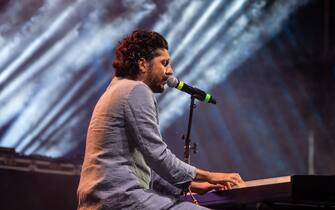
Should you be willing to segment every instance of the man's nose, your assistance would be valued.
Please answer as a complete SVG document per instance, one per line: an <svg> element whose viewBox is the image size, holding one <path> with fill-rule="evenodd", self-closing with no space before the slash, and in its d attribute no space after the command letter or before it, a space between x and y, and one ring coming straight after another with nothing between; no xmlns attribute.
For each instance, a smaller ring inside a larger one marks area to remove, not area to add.
<svg viewBox="0 0 335 210"><path fill-rule="evenodd" d="M172 75L174 73L172 67L170 66L168 66L166 70L166 75Z"/></svg>

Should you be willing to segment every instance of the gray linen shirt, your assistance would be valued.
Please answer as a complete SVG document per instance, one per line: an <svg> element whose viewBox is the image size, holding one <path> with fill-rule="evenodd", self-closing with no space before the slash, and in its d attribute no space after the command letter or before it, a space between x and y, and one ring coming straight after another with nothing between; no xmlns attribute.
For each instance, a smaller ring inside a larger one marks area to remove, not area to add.
<svg viewBox="0 0 335 210"><path fill-rule="evenodd" d="M183 209L196 207L192 204L181 203L172 196L166 196L161 193L154 190L150 184L152 177L152 171L156 172L160 177L172 185L180 188L191 181L195 178L195 168L178 159L167 147L163 141L160 133L156 100L150 88L142 82L114 77L111 83L99 100L94 110L88 130L85 156L78 189L79 209L175 209L174 207L178 206Z"/></svg>

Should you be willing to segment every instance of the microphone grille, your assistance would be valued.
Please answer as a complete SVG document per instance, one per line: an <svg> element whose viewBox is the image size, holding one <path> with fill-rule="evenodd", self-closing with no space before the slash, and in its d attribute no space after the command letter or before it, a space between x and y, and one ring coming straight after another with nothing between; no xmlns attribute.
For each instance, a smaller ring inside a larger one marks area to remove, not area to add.
<svg viewBox="0 0 335 210"><path fill-rule="evenodd" d="M167 85L172 88L175 88L178 84L179 80L178 82L178 79L172 76L170 76L167 80Z"/></svg>

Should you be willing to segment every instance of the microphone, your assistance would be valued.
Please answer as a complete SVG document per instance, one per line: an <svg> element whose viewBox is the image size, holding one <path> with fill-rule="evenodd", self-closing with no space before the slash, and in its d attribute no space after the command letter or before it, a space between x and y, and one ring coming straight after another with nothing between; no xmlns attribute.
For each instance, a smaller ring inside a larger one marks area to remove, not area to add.
<svg viewBox="0 0 335 210"><path fill-rule="evenodd" d="M199 89L186 84L186 83L183 82L172 76L170 76L167 80L167 84L169 87L176 88L179 90L180 90L189 94L195 98L201 101L208 103L216 104L216 100L213 97L213 96Z"/></svg>

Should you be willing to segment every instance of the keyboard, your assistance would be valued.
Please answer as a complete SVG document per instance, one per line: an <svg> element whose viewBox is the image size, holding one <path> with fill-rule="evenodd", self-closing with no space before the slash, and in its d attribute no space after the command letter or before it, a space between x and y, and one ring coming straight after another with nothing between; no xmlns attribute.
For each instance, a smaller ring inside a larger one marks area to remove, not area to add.
<svg viewBox="0 0 335 210"><path fill-rule="evenodd" d="M202 195L193 194L193 197L197 200L200 205L212 208L219 208L255 204L264 203L280 205L280 204L295 205L311 205L331 207L335 207L335 176L299 175L292 176L286 176L246 181L244 184L229 190L219 191L212 191ZM182 199L189 201L192 201L192 196L188 195Z"/></svg>

